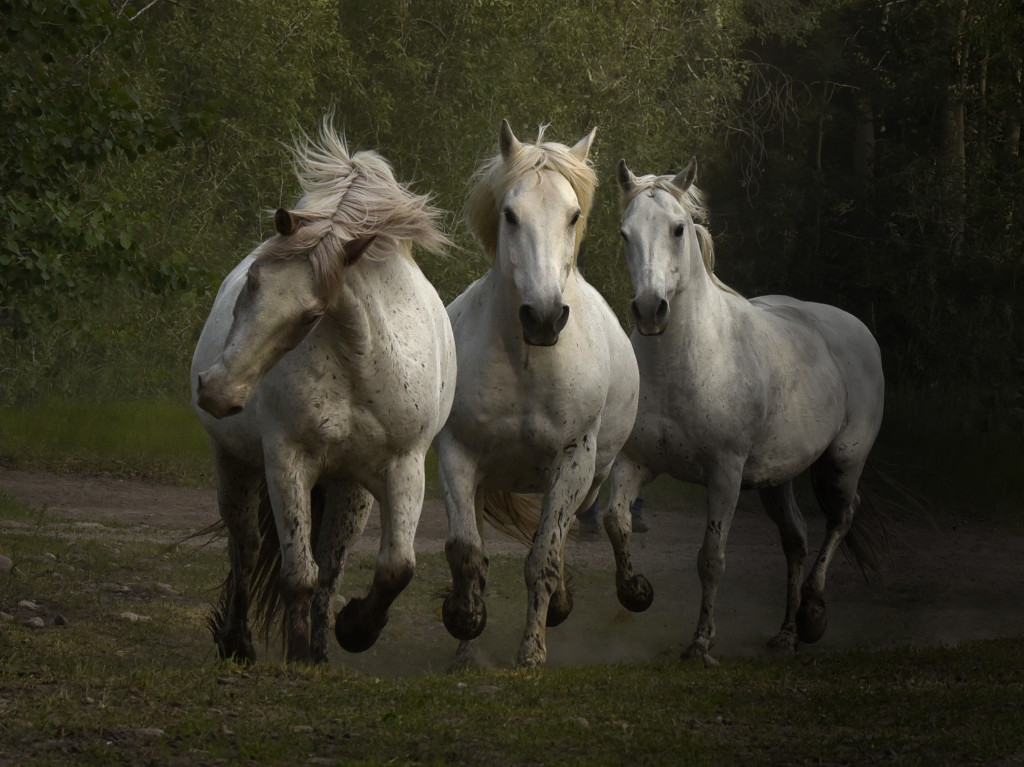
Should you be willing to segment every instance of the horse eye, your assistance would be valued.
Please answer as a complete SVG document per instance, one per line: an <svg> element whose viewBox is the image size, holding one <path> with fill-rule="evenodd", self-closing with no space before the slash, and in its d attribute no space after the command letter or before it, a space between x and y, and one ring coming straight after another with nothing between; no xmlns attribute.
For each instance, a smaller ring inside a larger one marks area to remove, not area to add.
<svg viewBox="0 0 1024 767"><path fill-rule="evenodd" d="M673 232L674 235L677 239L683 236L685 229L684 224L677 224Z"/></svg>
<svg viewBox="0 0 1024 767"><path fill-rule="evenodd" d="M570 226L575 226L579 220L581 215L581 211L577 210L572 217L570 221Z"/></svg>
<svg viewBox="0 0 1024 767"><path fill-rule="evenodd" d="M627 243L629 242L629 238L624 230L620 230L620 235L623 241Z"/></svg>
<svg viewBox="0 0 1024 767"><path fill-rule="evenodd" d="M506 220L508 224L514 226L518 224L518 219L514 212L509 208L505 208L503 212Z"/></svg>
<svg viewBox="0 0 1024 767"><path fill-rule="evenodd" d="M309 311L304 313L301 320L304 325L311 325L315 323L322 315L322 313L317 311Z"/></svg>

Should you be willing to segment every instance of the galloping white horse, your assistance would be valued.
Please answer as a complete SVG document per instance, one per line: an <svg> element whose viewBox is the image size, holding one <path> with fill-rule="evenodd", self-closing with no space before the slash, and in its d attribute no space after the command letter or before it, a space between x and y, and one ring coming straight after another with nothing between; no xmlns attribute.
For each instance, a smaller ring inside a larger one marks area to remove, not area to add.
<svg viewBox="0 0 1024 767"><path fill-rule="evenodd" d="M629 305L637 327L631 338L641 372L640 407L632 434L611 473L611 507L603 520L616 554L618 599L624 606L635 611L646 609L654 596L648 580L633 570L629 552L629 506L643 485L660 473L707 486L707 526L697 562L703 597L697 629L687 655L699 655L711 664L716 590L725 565L725 546L740 488L757 488L766 511L779 528L788 566L787 607L781 630L770 645L793 650L798 641L816 642L826 629L824 591L827 568L843 538L863 566L873 567L873 541L858 510L858 481L882 421L884 386L879 347L862 322L835 307L776 295L745 300L714 277L710 233L693 219L702 217L701 195L693 184L696 160L677 176L634 176L623 161L617 166L623 213L621 232L635 295ZM815 493L827 520L825 540L806 580L800 587L807 548L805 523L794 499L792 479L810 467Z"/></svg>
<svg viewBox="0 0 1024 767"><path fill-rule="evenodd" d="M387 622L389 606L412 578L415 564L413 542L424 496L424 456L449 413L454 393L456 362L451 326L440 298L411 258L412 242L437 252L449 243L436 226L437 211L396 181L387 162L373 151L349 155L344 139L334 132L328 119L323 122L319 145L307 139L293 150L304 195L295 210L278 209L273 219L278 233L259 246L233 269L222 285L198 343L192 365L193 403L210 436L218 473L218 504L229 538L230 571L221 606L212 623L221 656L255 659L247 618L258 560L280 553L280 594L267 594L266 611L283 610L287 659L325 662L330 603L347 548L363 530L375 497L381 506L381 543L374 579L366 599L350 599L338 617L335 634L345 650L360 651L371 646ZM277 527L261 538L258 515L268 499Z"/></svg>
<svg viewBox="0 0 1024 767"><path fill-rule="evenodd" d="M633 352L612 310L577 270L577 257L597 178L586 161L594 131L571 147L543 141L543 127L534 145L519 143L506 121L500 129L500 154L479 168L466 208L466 220L493 261L491 268L448 307L457 343L459 369L455 401L450 418L437 439L441 485L450 523L446 549L454 586L443 607L444 624L457 639L468 641L480 634L487 618L483 595L488 564L478 526L484 513L500 528L525 509L524 493L543 493L543 502L525 569L528 597L526 630L517 656L518 665L538 665L546 661L545 626L560 623L572 608L562 573L565 535L578 510L592 504L632 426L636 410L638 374Z"/></svg>

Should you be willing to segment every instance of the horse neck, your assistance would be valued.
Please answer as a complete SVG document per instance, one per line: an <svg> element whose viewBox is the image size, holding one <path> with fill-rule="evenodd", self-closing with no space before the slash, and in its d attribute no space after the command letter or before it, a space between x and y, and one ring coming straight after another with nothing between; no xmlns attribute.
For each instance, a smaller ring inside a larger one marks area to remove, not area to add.
<svg viewBox="0 0 1024 767"><path fill-rule="evenodd" d="M705 339L720 336L735 313L731 303L736 296L723 290L715 284L705 266L696 237L691 231L690 251L691 255L687 268L681 275L670 304L671 316L675 318L673 324L680 325L684 331L682 337L686 343L701 344Z"/></svg>
<svg viewBox="0 0 1024 767"><path fill-rule="evenodd" d="M368 363L373 361L375 369L379 369L379 363L395 349L388 301L393 300L396 289L403 281L402 274L408 267L401 252L394 252L372 259L364 259L346 270L343 287L332 302L328 313L332 322L328 324L329 344L341 351L356 352L350 361Z"/></svg>

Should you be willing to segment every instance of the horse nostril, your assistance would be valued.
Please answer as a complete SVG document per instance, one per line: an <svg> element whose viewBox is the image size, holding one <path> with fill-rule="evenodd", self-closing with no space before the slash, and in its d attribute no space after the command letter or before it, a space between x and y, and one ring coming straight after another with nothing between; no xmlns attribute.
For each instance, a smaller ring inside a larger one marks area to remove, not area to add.
<svg viewBox="0 0 1024 767"><path fill-rule="evenodd" d="M567 305L563 305L562 310L556 324L556 332L560 332L566 326L570 312L570 307Z"/></svg>
<svg viewBox="0 0 1024 767"><path fill-rule="evenodd" d="M204 374L200 373L197 377L197 393L202 391L204 387L205 383L204 378Z"/></svg>
<svg viewBox="0 0 1024 767"><path fill-rule="evenodd" d="M659 321L664 319L668 316L669 306L667 300L663 299L659 303L656 313L656 316Z"/></svg>
<svg viewBox="0 0 1024 767"><path fill-rule="evenodd" d="M524 328L529 330L537 327L539 323L539 318L537 313L533 306L528 304L521 304L519 311L519 317L521 324Z"/></svg>
<svg viewBox="0 0 1024 767"><path fill-rule="evenodd" d="M243 411L243 406L237 405L228 409L225 416L232 416L237 414Z"/></svg>
<svg viewBox="0 0 1024 767"><path fill-rule="evenodd" d="M631 299L629 303L629 307L634 319L639 320L640 318L640 311L635 299Z"/></svg>

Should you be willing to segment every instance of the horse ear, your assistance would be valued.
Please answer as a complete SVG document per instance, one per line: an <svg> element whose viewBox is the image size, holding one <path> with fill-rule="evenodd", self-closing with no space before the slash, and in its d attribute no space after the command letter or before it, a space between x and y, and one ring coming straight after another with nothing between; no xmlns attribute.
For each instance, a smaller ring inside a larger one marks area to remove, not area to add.
<svg viewBox="0 0 1024 767"><path fill-rule="evenodd" d="M343 247L345 265L347 266L357 261L372 244L378 235L375 233L370 235L349 240Z"/></svg>
<svg viewBox="0 0 1024 767"><path fill-rule="evenodd" d="M294 213L283 208L279 208L274 215L274 222L277 232L282 235L291 235L299 227L300 221L298 216Z"/></svg>
<svg viewBox="0 0 1024 767"><path fill-rule="evenodd" d="M499 142L502 157L506 162L520 151L521 145L515 136L507 119L503 119L500 127Z"/></svg>
<svg viewBox="0 0 1024 767"><path fill-rule="evenodd" d="M635 176L626 165L626 161L622 158L617 165L616 173L619 186L623 194L629 194L635 186Z"/></svg>
<svg viewBox="0 0 1024 767"><path fill-rule="evenodd" d="M570 149L570 153L577 158L581 162L585 162L596 132L596 126Z"/></svg>
<svg viewBox="0 0 1024 767"><path fill-rule="evenodd" d="M691 185L695 178L697 167L697 162L696 157L692 157L686 167L672 179L672 185L684 193Z"/></svg>

